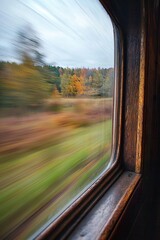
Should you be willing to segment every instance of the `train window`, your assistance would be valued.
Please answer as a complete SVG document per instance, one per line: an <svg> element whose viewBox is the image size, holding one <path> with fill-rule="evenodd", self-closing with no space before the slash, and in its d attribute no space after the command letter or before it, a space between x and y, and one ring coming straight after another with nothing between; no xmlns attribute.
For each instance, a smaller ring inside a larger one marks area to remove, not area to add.
<svg viewBox="0 0 160 240"><path fill-rule="evenodd" d="M2 0L0 14L0 30L1 34L0 43L0 177L1 192L0 197L0 219L1 225L0 238L13 239L16 235L19 239L32 238L46 227L49 223L55 219L105 171L111 166L113 149L112 145L115 140L113 125L114 66L114 37L112 21L98 0L88 0L82 1L76 0L66 1L52 0L48 1L22 0L13 0L11 5L9 0Z"/></svg>

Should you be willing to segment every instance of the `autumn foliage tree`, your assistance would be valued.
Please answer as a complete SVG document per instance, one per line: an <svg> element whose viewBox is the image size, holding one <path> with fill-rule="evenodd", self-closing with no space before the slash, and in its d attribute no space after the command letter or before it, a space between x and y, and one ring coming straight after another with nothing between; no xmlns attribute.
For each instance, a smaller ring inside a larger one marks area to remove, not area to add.
<svg viewBox="0 0 160 240"><path fill-rule="evenodd" d="M70 94L74 96L78 95L82 95L84 92L85 87L84 86L84 81L82 77L78 77L74 74L75 75L71 76L70 85L70 90L71 88Z"/></svg>
<svg viewBox="0 0 160 240"><path fill-rule="evenodd" d="M68 74L65 73L62 77L62 92L63 96L72 96L83 95L85 87L84 83L84 79L82 77L78 77L76 74L72 75Z"/></svg>

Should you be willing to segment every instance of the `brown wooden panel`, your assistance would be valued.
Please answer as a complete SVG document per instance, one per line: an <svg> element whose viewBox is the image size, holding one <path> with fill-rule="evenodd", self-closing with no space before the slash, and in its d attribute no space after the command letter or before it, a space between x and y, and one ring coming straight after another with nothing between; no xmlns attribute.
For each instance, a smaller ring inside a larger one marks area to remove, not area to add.
<svg viewBox="0 0 160 240"><path fill-rule="evenodd" d="M139 83L142 77L142 71L144 71L144 65L142 69L141 60L141 50L142 36L141 31L143 14L142 7L142 3L140 0L136 1L132 0L131 1L123 0L116 1L116 0L109 1L105 0L101 0L102 3L111 14L119 26L122 32L123 38L124 57L123 80L123 91L122 114L122 120L121 153L120 158L124 165L127 170L134 171L136 170L137 146L137 139L141 140L137 136L137 128L141 131L140 127L142 127L138 122L143 118L143 112L142 114L143 106L139 106L140 91L139 93L140 87L142 93L142 84ZM141 111L141 119L139 117L139 111ZM140 163L137 170L140 171ZM139 144L138 146L140 149L141 147ZM142 99L143 94L141 94ZM139 155L139 160L141 157Z"/></svg>

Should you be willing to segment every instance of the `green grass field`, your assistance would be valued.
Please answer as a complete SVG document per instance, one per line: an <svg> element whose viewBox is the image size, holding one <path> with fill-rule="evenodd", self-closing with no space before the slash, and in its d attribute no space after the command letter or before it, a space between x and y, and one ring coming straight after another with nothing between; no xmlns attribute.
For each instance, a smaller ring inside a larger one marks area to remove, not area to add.
<svg viewBox="0 0 160 240"><path fill-rule="evenodd" d="M54 141L39 148L31 148L30 151L23 151L12 154L3 154L0 158L0 183L1 187L0 202L0 219L1 237L23 223L25 223L25 228L22 228L18 239L25 239L28 234L31 235L34 231L42 226L46 222L60 212L66 205L70 203L73 198L82 191L84 187L96 178L107 165L110 156L111 150L112 124L111 120L108 120L85 127L71 128L68 129L69 133L64 136L62 134L60 141Z"/></svg>

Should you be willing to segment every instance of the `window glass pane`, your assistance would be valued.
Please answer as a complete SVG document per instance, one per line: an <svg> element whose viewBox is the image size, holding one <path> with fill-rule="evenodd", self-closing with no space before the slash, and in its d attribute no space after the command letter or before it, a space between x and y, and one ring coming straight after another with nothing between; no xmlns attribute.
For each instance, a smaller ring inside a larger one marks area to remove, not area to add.
<svg viewBox="0 0 160 240"><path fill-rule="evenodd" d="M0 186L1 190L0 199L0 238L12 239L15 233L18 239L25 239L32 236L60 214L78 196L107 168L111 156L112 134L112 118L114 75L114 43L113 28L110 18L101 5L98 0L69 0L64 1L54 0L46 1L26 0L1 0L0 21L0 143Z"/></svg>

